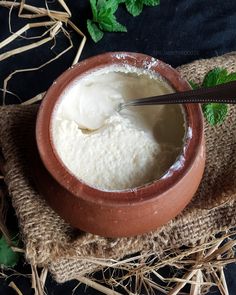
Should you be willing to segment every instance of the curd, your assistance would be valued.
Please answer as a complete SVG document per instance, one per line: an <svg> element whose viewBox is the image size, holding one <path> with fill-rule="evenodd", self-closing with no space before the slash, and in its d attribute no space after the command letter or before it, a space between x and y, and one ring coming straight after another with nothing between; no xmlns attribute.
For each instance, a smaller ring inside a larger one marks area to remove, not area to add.
<svg viewBox="0 0 236 295"><path fill-rule="evenodd" d="M126 100L164 94L173 92L173 88L156 74L149 73L133 68L129 69L110 67L92 73L72 82L65 90L61 96L54 112L51 129L53 142L57 153L60 159L70 172L83 182L102 190L115 190L132 189L150 182L161 177L175 161L179 154L183 145L185 130L184 116L181 107L177 105L129 107L117 114L116 110L118 105Z"/></svg>

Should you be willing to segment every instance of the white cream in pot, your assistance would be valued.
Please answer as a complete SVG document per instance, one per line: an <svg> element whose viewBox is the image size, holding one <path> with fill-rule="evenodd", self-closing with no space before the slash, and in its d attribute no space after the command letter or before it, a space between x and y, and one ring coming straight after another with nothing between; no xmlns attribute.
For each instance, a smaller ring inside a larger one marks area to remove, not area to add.
<svg viewBox="0 0 236 295"><path fill-rule="evenodd" d="M175 161L182 147L185 131L183 114L180 106L156 106L132 107L125 109L118 114L115 110L119 103L129 99L163 94L173 92L172 87L158 76L133 68L125 68L109 67L88 75L72 83L66 88L59 101L53 115L52 136L55 147L59 157L69 171L82 181L94 187L104 190L120 190L138 187L162 176ZM100 128L92 131L86 130L84 128L93 129Z"/></svg>

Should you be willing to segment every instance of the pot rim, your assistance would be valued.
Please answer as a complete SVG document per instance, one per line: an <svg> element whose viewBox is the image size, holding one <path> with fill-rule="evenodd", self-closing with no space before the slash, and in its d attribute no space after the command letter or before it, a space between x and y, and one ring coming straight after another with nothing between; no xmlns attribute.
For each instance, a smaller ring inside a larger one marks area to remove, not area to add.
<svg viewBox="0 0 236 295"><path fill-rule="evenodd" d="M93 71L113 65L123 66L127 65L146 70L151 71L160 75L177 91L183 91L191 89L189 83L184 79L180 75L177 71L167 64L146 54L127 52L109 52L100 55L94 56L80 62L67 70L57 78L47 92L40 106L36 123L36 141L41 160L48 171L57 182L76 197L86 201L115 206L126 205L135 205L135 203L146 202L158 197L162 195L170 189L174 187L191 168L196 158L203 139L203 132L204 126L202 112L199 104L187 104L183 106L185 112L186 130L185 141L183 145L182 151L177 159L162 177L144 185L131 189L108 191L98 189L87 184L75 177L65 166L58 156L53 143L51 132L52 115L63 90L75 79L81 78ZM181 165L176 170L177 162Z"/></svg>

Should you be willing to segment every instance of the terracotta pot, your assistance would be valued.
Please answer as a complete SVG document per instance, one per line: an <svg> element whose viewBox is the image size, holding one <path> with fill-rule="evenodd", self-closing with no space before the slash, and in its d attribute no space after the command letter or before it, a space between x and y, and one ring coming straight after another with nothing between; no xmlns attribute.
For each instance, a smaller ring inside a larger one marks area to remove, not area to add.
<svg viewBox="0 0 236 295"><path fill-rule="evenodd" d="M205 154L203 120L201 109L199 105L189 104L184 106L187 124L187 134L182 153L176 162L170 168L164 177L149 184L129 191L110 192L99 190L82 183L67 170L56 154L51 138L50 129L53 111L59 97L65 87L74 79L85 75L96 69L108 66L112 64L125 64L154 71L163 76L172 86L177 91L182 91L190 89L188 82L181 78L179 73L168 65L149 56L137 53L116 52L118 53L107 53L82 61L62 74L49 89L42 103L38 114L36 128L36 141L42 164L37 160L35 175L38 187L50 206L64 219L73 226L82 230L103 236L112 237L130 236L144 233L157 228L166 223L180 212L190 201L197 189L202 177L205 163Z"/></svg>

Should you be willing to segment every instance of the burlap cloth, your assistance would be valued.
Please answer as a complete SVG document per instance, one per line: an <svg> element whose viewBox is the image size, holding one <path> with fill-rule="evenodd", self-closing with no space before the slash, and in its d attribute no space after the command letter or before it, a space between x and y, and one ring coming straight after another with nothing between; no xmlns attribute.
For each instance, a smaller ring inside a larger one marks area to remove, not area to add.
<svg viewBox="0 0 236 295"><path fill-rule="evenodd" d="M236 107L231 107L229 116L223 125L219 127L210 127L207 123L205 129L207 152L206 170L201 185L194 199L180 215L160 229L144 235L130 238L109 239L78 231L73 229L67 224L47 205L42 196L39 195L35 189L29 169L30 163L27 156L28 152L28 147L27 143L30 137L34 136L33 130L38 106L8 106L0 108L0 144L5 161L5 178L19 222L20 229L25 246L27 260L31 263L48 267L50 271L58 282L64 282L85 273L89 273L98 268L96 263L90 261L94 258L119 259L126 255L140 251L146 252L150 251L156 253L160 258L166 249L177 249L183 245L195 245L201 239L236 225L236 114ZM236 71L236 52L222 56L210 59L196 61L178 68L182 76L198 83L202 80L205 73L215 67L223 67L230 71Z"/></svg>

